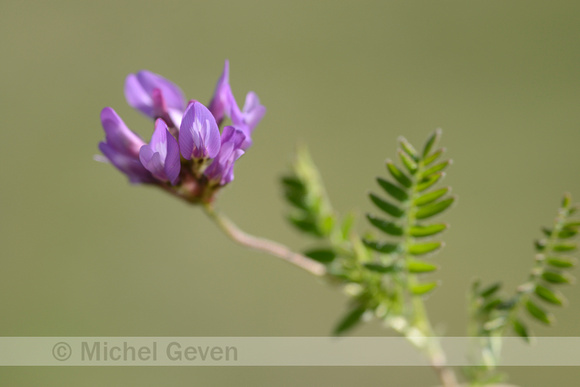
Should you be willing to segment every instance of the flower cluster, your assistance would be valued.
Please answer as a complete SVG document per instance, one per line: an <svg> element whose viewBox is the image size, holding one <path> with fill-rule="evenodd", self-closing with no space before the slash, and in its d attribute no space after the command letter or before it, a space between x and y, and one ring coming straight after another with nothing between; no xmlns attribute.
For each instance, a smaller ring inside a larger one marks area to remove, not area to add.
<svg viewBox="0 0 580 387"><path fill-rule="evenodd" d="M125 94L128 104L156 122L150 143L146 143L136 134L130 130L112 108L106 106L101 113L101 122L107 138L98 145L105 158L128 177L131 183L157 185L191 203L208 202L212 200L216 191L233 180L233 165L253 143L251 137L254 129L265 114L265 109L254 92L248 92L242 110L237 104L229 83L229 64L227 60L208 107L193 99L187 103L183 93L178 86L159 75L144 70L128 76L125 83ZM220 134L220 128L227 118L231 121L231 125L225 126Z"/></svg>

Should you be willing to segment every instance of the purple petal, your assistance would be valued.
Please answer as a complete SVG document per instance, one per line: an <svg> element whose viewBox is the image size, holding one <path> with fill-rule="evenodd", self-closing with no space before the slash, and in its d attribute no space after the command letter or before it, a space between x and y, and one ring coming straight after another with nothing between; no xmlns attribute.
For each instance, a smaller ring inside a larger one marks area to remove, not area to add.
<svg viewBox="0 0 580 387"><path fill-rule="evenodd" d="M235 126L240 126L244 125L244 119L243 115L238 106L234 96L233 97L233 93L228 94L228 104L229 110L228 112L232 122Z"/></svg>
<svg viewBox="0 0 580 387"><path fill-rule="evenodd" d="M157 119L155 126L155 130L152 136L151 142L141 148L139 156L140 160L144 167L152 173L158 179L164 181L169 181L175 185L178 180L180 169L180 162L177 142L168 129L166 123L161 119Z"/></svg>
<svg viewBox="0 0 580 387"><path fill-rule="evenodd" d="M185 159L190 160L192 159L193 151L194 147L193 136L193 119L194 119L191 107L191 104L186 110L183 117L180 127L179 136L179 145L181 154Z"/></svg>
<svg viewBox="0 0 580 387"><path fill-rule="evenodd" d="M179 147L177 140L167 130L167 155L165 161L165 173L167 177L171 184L176 185L178 181L181 167L181 163Z"/></svg>
<svg viewBox="0 0 580 387"><path fill-rule="evenodd" d="M243 108L244 122L248 127L251 132L254 129L263 117L265 115L266 109L263 105L260 104L260 101L256 93L252 92L249 92L246 97L245 103Z"/></svg>
<svg viewBox="0 0 580 387"><path fill-rule="evenodd" d="M134 108L140 111L147 116L152 117L154 116L153 111L153 102L152 97L143 87L135 74L129 74L126 79L125 84L124 90L126 99L128 104Z"/></svg>
<svg viewBox="0 0 580 387"><path fill-rule="evenodd" d="M225 126L221 138L221 144L229 143L231 142L236 149L240 148L245 140L245 133L235 127L231 126Z"/></svg>
<svg viewBox="0 0 580 387"><path fill-rule="evenodd" d="M101 112L100 118L106 135L106 143L118 152L135 157L136 158L139 154L139 149L145 144L143 140L139 138L136 134L129 129L122 120L112 108L106 107Z"/></svg>
<svg viewBox="0 0 580 387"><path fill-rule="evenodd" d="M222 186L227 184L234 180L234 174L233 172L234 162L240 158L244 153L244 151L240 149L234 151L233 155L232 155L230 163L225 171L220 183Z"/></svg>
<svg viewBox="0 0 580 387"><path fill-rule="evenodd" d="M183 93L179 87L172 82L159 75L146 70L142 70L137 73L136 76L143 89L150 95L152 94L154 89L160 89L167 104L167 107L183 110L185 107L185 98Z"/></svg>
<svg viewBox="0 0 580 387"><path fill-rule="evenodd" d="M154 179L150 172L145 169L138 159L119 152L110 145L104 142L100 142L99 148L103 154L118 170L127 175L131 183L135 184L142 183L153 183Z"/></svg>
<svg viewBox="0 0 580 387"><path fill-rule="evenodd" d="M230 100L229 95L232 95L231 89L229 83L229 62L230 61L226 60L224 66L223 72L218 81L211 101L208 107L218 123L221 123L226 115L229 115L229 106Z"/></svg>
<svg viewBox="0 0 580 387"><path fill-rule="evenodd" d="M180 118L173 121L176 112L182 113L185 106L185 98L180 88L173 83L157 74L143 70L135 74L129 74L126 79L125 84L125 94L128 104L151 118L156 118L161 117L167 120L171 119L174 125L179 125ZM173 113L169 114L170 110Z"/></svg>
<svg viewBox="0 0 580 387"><path fill-rule="evenodd" d="M154 152L160 153L163 160L165 159L167 152L167 145L168 137L173 137L170 135L168 136L168 129L166 123L161 119L157 119L155 123L155 129L150 142L149 145Z"/></svg>
<svg viewBox="0 0 580 387"><path fill-rule="evenodd" d="M181 124L181 122L183 115L183 110L168 108L167 114L172 123L175 128L179 128Z"/></svg>
<svg viewBox="0 0 580 387"><path fill-rule="evenodd" d="M151 93L153 105L153 115L156 117L168 118L169 117L164 117L167 113L168 109L162 92L160 88L155 88Z"/></svg>
<svg viewBox="0 0 580 387"><path fill-rule="evenodd" d="M240 148L245 140L245 136L243 132L232 126L228 126L224 128L221 140L221 147L219 153L204 173L209 180L221 184L219 185L224 185L233 180L233 170L234 162L245 152Z"/></svg>
<svg viewBox="0 0 580 387"><path fill-rule="evenodd" d="M179 143L182 156L187 159L196 158L213 158L218 154L220 147L220 135L218 127L214 117L208 109L202 104L196 101L192 101L184 113L180 128L180 134Z"/></svg>
<svg viewBox="0 0 580 387"><path fill-rule="evenodd" d="M163 165L160 154L155 152L151 153L150 151L145 152L145 147L143 147L144 150L143 154L146 154L146 156L140 157L141 162L145 168L151 172L156 178L162 181L167 181L165 174Z"/></svg>

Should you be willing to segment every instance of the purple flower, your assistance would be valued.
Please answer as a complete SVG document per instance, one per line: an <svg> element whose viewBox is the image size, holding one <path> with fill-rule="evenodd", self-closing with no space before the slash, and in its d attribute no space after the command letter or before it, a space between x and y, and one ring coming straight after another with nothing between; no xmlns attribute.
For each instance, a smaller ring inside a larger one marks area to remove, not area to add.
<svg viewBox="0 0 580 387"><path fill-rule="evenodd" d="M219 125L226 116L231 118L233 126L245 133L246 139L242 147L246 150L251 144L251 135L254 129L263 117L266 110L264 106L260 104L258 96L253 91L247 94L244 106L242 110L239 109L229 83L229 62L226 60L222 74L218 82L212 99L209 105L209 109L214 116Z"/></svg>
<svg viewBox="0 0 580 387"><path fill-rule="evenodd" d="M233 172L234 162L241 157L244 153L242 146L246 138L245 134L240 130L232 126L225 126L221 139L221 146L218 154L209 166L204 172L204 175L208 178L210 182L216 183L222 186L227 184L232 181L234 177Z"/></svg>
<svg viewBox="0 0 580 387"><path fill-rule="evenodd" d="M99 148L103 154L115 167L128 176L131 183L152 183L154 179L150 172L144 168L139 159L139 153L140 149L145 143L133 132L128 128L122 120L112 108L106 107L101 112L100 116L103 128L106 136L105 141L99 144Z"/></svg>
<svg viewBox="0 0 580 387"><path fill-rule="evenodd" d="M145 70L141 70L135 74L129 74L126 79L124 89L127 102L133 107L152 119L163 118L170 127L179 127L185 106L185 98L180 88L170 81L157 74Z"/></svg>
<svg viewBox="0 0 580 387"><path fill-rule="evenodd" d="M143 166L149 171L158 179L162 181L170 181L172 185L176 185L179 179L180 167L181 168L178 142L170 133L166 124L162 119L157 119L155 123L155 130L152 136L150 143L140 147L139 158Z"/></svg>
<svg viewBox="0 0 580 387"><path fill-rule="evenodd" d="M193 158L198 159L214 158L218 154L220 147L220 135L218 126L214 117L208 109L204 105L197 101L191 101L184 114L181 122L179 136L179 144L181 152L184 158L189 160Z"/></svg>

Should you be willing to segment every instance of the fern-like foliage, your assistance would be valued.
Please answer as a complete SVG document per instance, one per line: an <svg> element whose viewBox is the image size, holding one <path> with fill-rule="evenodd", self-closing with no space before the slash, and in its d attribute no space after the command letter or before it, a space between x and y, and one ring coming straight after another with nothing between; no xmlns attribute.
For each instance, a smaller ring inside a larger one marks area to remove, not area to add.
<svg viewBox="0 0 580 387"><path fill-rule="evenodd" d="M527 321L535 321L545 325L552 325L556 319L550 309L565 306L568 302L558 288L574 282L574 278L569 272L576 264L577 260L573 256L578 249L578 245L574 240L580 230L580 221L573 219L579 207L572 204L570 195L566 194L563 200L552 228L542 228L544 237L535 242L536 256L528 280L518 287L512 296L501 295L501 283L495 283L483 288L479 281L475 282L471 292L470 305L471 335L480 337L476 351L482 357L473 360L484 363L482 366L469 369L467 373L469 379L474 382L481 382L493 375L500 356L501 337L513 332L528 342L533 338Z"/></svg>
<svg viewBox="0 0 580 387"><path fill-rule="evenodd" d="M385 320L400 317L411 325L418 311L409 309L410 299L430 293L438 284L434 281L420 281L424 274L435 271L438 267L425 258L443 247L442 242L433 238L448 228L446 223L433 222L432 219L450 207L456 198L449 196L450 188L436 188L436 184L444 177L444 169L450 164L450 160L438 161L445 149L434 149L442 132L438 130L431 135L420 153L404 138L400 138L398 154L400 161L400 167L390 160L385 163L391 179L377 178L378 183L385 193L369 195L371 200L382 213L378 215L367 215L368 221L389 239L361 238L353 229L353 218L349 215L342 222L337 221L338 217L332 209L324 191L319 175L305 150L299 151L291 173L282 180L286 198L293 208L289 220L296 228L316 238L324 244L304 252L308 256L327 265L331 277L342 286L351 299L349 308L334 330L335 335L342 334L357 325L365 315L378 317Z"/></svg>
<svg viewBox="0 0 580 387"><path fill-rule="evenodd" d="M386 160L386 167L391 179L377 178L378 183L384 192L380 195L373 193L369 194L370 199L377 208L382 211L381 215L367 214L368 221L388 238L374 239L368 238L364 240L366 246L378 253L377 261L367 266L371 270L384 271L388 268L399 277L394 279L399 283L400 300L404 300L408 296L422 296L434 290L438 283L434 281L421 281L420 275L435 271L438 267L425 258L443 247L443 243L436 238L448 228L448 224L434 221L435 217L449 208L455 202L455 197L450 195L450 187L437 188L437 183L441 181L445 175L444 170L451 164L451 160L439 161L440 156L444 153L445 149L434 149L441 135L441 131L437 130L430 136L420 153L406 139L400 137L398 155L401 167L390 160ZM403 312L403 304L398 311Z"/></svg>

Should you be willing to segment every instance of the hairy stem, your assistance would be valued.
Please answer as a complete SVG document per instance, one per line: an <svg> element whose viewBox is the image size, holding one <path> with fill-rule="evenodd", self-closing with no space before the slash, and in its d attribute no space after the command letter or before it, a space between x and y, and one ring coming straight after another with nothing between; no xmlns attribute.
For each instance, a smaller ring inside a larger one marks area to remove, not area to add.
<svg viewBox="0 0 580 387"><path fill-rule="evenodd" d="M301 254L294 252L287 247L279 243L267 239L261 238L248 234L240 229L229 219L224 215L215 210L210 204L204 204L203 208L205 212L220 228L230 239L241 245L260 251L264 252L282 259L311 273L317 276L323 276L327 273L325 266Z"/></svg>

